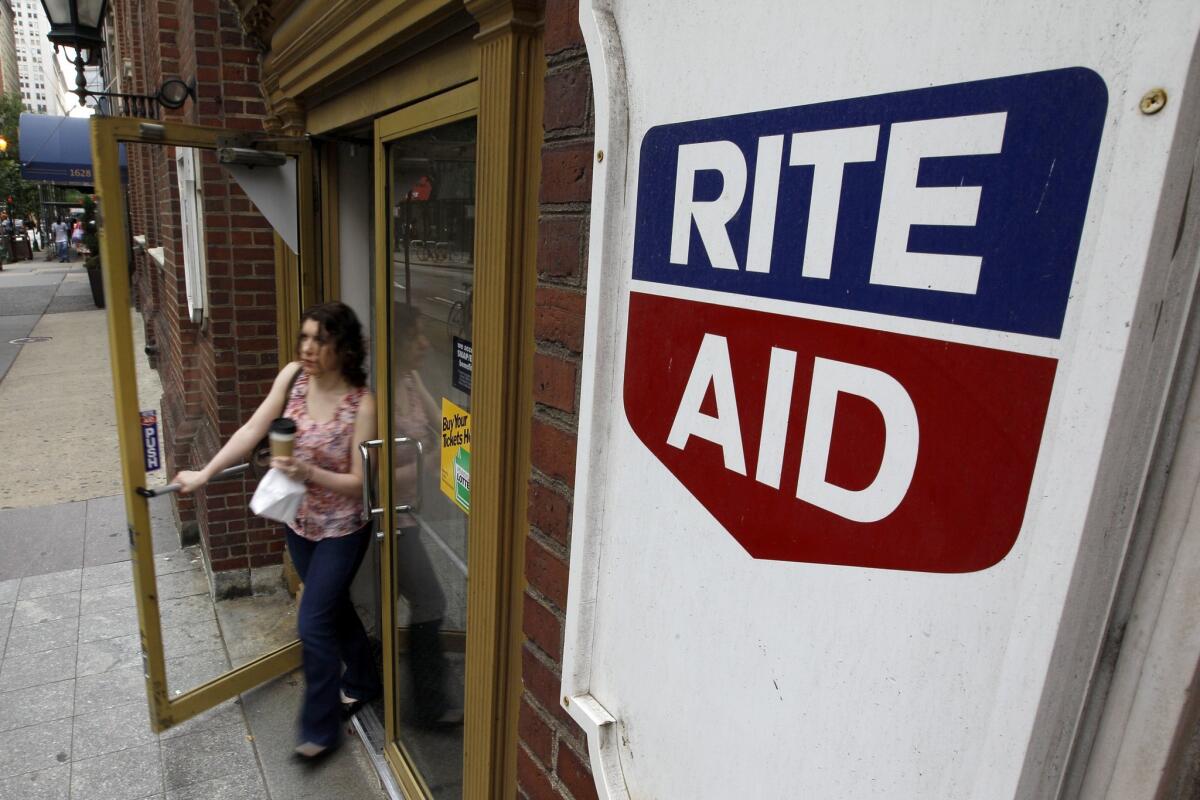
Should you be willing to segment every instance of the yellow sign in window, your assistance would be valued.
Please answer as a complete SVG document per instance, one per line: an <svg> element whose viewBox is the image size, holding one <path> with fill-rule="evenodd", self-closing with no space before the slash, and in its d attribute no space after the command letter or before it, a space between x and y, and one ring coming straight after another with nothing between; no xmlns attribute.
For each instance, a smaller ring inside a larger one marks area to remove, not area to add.
<svg viewBox="0 0 1200 800"><path fill-rule="evenodd" d="M470 452L471 432L470 413L455 404L446 398L442 398L440 481L441 491L465 512L470 513L470 479L471 459Z"/></svg>

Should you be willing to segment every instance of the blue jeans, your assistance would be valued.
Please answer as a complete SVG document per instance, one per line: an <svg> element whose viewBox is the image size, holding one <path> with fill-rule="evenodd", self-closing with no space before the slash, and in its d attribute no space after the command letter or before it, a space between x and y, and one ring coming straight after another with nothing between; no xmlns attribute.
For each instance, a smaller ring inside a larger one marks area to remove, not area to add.
<svg viewBox="0 0 1200 800"><path fill-rule="evenodd" d="M346 536L310 541L287 529L287 544L295 567L304 585L298 616L298 630L302 645L306 689L300 724L302 741L329 747L337 744L341 734L341 705L339 689L355 699L367 699L378 695L380 688L370 643L349 597L349 588L371 541L371 525Z"/></svg>
<svg viewBox="0 0 1200 800"><path fill-rule="evenodd" d="M56 248L60 263L67 261L68 244L65 240L61 242L56 242Z"/></svg>

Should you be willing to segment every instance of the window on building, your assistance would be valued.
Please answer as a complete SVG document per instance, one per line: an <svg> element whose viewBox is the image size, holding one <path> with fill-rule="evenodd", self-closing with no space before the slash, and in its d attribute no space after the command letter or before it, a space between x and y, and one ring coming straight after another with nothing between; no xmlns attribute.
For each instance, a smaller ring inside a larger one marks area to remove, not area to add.
<svg viewBox="0 0 1200 800"><path fill-rule="evenodd" d="M175 155L179 190L181 223L183 238L185 285L191 321L199 325L207 314L207 280L205 240L202 224L203 216L203 202L201 188L201 165L198 151L192 148L176 148Z"/></svg>

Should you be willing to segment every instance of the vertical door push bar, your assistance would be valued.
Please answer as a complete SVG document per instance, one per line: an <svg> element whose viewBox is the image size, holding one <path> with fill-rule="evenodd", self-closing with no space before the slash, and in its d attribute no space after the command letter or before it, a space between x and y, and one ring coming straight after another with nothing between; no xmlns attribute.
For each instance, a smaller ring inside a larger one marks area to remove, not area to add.
<svg viewBox="0 0 1200 800"><path fill-rule="evenodd" d="M367 522L373 517L382 516L384 509L376 506L373 498L374 478L375 471L371 453L383 445L383 440L375 439L360 443L359 450L363 465L363 505L362 522ZM401 436L394 439L394 444L414 446L416 450L416 498L413 503L398 505L394 508L395 513L418 513L421 507L420 502L424 476L423 453L423 446L419 439ZM382 532L378 536L382 539Z"/></svg>

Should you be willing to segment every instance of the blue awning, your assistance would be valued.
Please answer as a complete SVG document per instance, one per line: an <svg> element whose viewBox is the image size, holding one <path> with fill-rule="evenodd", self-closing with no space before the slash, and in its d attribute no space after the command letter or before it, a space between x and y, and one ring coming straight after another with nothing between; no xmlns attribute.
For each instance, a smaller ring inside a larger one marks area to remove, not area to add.
<svg viewBox="0 0 1200 800"><path fill-rule="evenodd" d="M78 186L94 186L91 151L90 122L85 116L76 118L22 113L19 120L19 146L22 178L29 181ZM120 152L120 165L122 182L127 180L125 149L122 145Z"/></svg>

